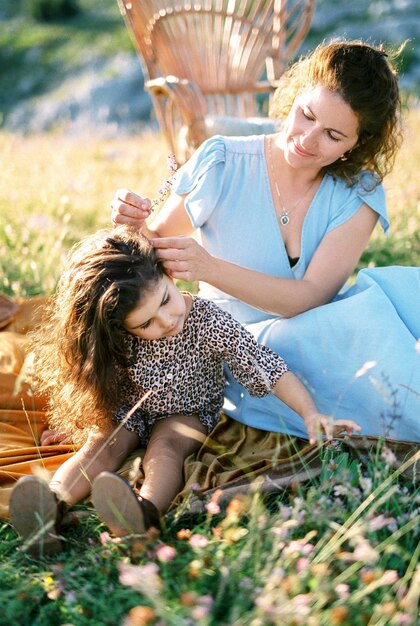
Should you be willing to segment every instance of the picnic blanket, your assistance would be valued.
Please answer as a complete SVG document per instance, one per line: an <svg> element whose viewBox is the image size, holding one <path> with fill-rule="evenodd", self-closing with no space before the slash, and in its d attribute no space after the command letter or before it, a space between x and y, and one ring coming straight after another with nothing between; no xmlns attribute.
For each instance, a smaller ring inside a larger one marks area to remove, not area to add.
<svg viewBox="0 0 420 626"><path fill-rule="evenodd" d="M25 372L31 359L28 332L42 320L42 313L46 300L42 297L12 300L0 295L0 518L8 520L8 505L11 491L15 483L22 475L42 473L48 479L60 465L74 453L76 447L66 444L39 446L40 435L47 426L45 415L45 398L34 395L26 379ZM222 490L221 501L255 486L256 480L260 491L271 493L318 475L322 471L321 446L311 445L304 439L252 428L222 415L218 424L196 453L187 458L184 465L185 487L174 503L179 504L186 495L191 493L191 484L198 483L201 488L201 495L190 501L191 511L198 511L203 505L202 494L210 496L217 488ZM417 461L420 457L419 444L387 440L386 444L395 455L400 471L410 478L418 478ZM373 437L352 436L335 439L341 447L362 460L367 458L379 441ZM135 459L145 452L139 448L129 456L118 471L128 478Z"/></svg>

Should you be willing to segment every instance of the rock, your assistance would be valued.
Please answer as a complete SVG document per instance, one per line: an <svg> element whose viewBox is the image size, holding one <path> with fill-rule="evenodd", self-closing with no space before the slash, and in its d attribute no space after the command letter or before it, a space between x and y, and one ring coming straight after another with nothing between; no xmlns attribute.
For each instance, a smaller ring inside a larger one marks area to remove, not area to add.
<svg viewBox="0 0 420 626"><path fill-rule="evenodd" d="M347 3L343 3L332 0L315 0L315 8L313 20L310 31L299 52L306 52L324 39L328 40L335 37L344 37L348 39L359 39L376 44L382 43L397 49L404 41L409 40L406 47L405 60L400 71L400 82L402 88L418 95L420 91L420 33L419 0L372 0L368 2L364 0L353 0Z"/></svg>
<svg viewBox="0 0 420 626"><path fill-rule="evenodd" d="M139 61L135 54L120 54L110 60L93 60L88 63L83 70L64 82L57 88L38 97L33 97L17 104L13 111L6 118L4 127L10 130L26 132L39 132L60 129L72 134L100 133L105 136L133 132L150 122L152 106L150 97L144 90L144 82Z"/></svg>

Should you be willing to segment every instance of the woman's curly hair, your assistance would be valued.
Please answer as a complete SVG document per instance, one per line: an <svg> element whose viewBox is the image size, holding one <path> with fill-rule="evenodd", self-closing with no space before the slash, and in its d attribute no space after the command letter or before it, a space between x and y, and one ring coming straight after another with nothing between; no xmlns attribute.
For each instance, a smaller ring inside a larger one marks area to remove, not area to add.
<svg viewBox="0 0 420 626"><path fill-rule="evenodd" d="M359 174L364 170L374 173L377 183L383 180L384 176L391 171L402 138L401 123L401 103L397 72L390 57L396 59L401 52L402 48L392 55L385 52L382 47L374 47L360 41L341 41L321 44L309 54L293 64L283 75L275 92L270 110L270 116L283 121L288 115L294 103L296 96L308 87L320 85L341 96L357 116L359 123L358 142L352 150L346 153L346 160L340 159L325 167L324 171L343 179L349 184L354 184Z"/></svg>
<svg viewBox="0 0 420 626"><path fill-rule="evenodd" d="M118 405L118 398L124 370L130 364L126 349L127 332L123 325L125 319L147 293L152 291L165 272L149 241L137 231L127 226L119 226L113 229L106 229L84 239L72 249L67 265L46 313L44 322L33 334L32 341L34 352L34 376L39 392L46 395L49 403L47 412L50 426L71 436L74 441L83 441L89 429L95 427L108 431L112 426L112 415Z"/></svg>

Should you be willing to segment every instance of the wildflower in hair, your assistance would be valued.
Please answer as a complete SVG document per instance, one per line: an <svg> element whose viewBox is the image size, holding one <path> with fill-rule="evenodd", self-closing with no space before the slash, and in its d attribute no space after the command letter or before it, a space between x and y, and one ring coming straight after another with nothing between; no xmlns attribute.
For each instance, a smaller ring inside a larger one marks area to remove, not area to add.
<svg viewBox="0 0 420 626"><path fill-rule="evenodd" d="M169 155L167 161L167 166L170 172L170 174L168 178L163 185L158 191L158 197L151 201L150 210L151 212L163 204L169 195L177 167L176 159L174 155Z"/></svg>

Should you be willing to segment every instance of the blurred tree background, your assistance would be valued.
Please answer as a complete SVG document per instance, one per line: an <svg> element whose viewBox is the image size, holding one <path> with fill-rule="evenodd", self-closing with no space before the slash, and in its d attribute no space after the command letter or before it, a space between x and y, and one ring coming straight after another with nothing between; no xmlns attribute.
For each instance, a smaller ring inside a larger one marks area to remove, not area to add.
<svg viewBox="0 0 420 626"><path fill-rule="evenodd" d="M61 129L70 122L73 129L112 133L131 132L153 122L150 99L144 91L141 66L115 0L2 0L0 12L0 126L13 131L32 132ZM337 36L360 38L376 43L382 42L397 47L403 40L409 40L400 61L401 85L406 93L420 95L420 25L418 0L354 0L350 3L338 3L333 0L316 0L314 18L310 31L299 52L303 52L325 39Z"/></svg>

